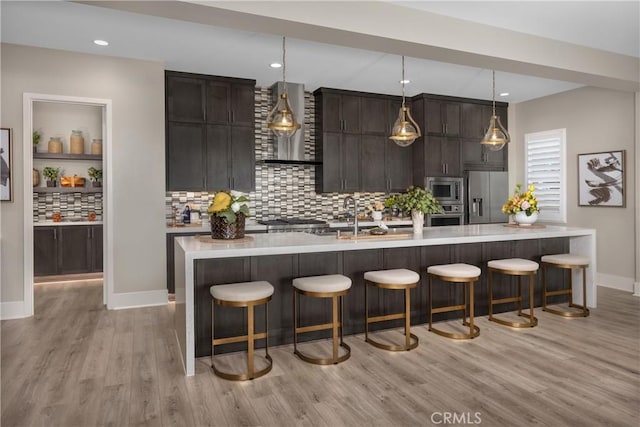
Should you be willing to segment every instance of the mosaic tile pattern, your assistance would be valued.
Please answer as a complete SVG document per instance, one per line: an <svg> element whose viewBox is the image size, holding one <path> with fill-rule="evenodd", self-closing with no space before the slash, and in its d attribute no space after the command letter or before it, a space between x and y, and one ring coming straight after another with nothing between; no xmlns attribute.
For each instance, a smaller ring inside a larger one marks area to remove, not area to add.
<svg viewBox="0 0 640 427"><path fill-rule="evenodd" d="M255 129L256 181L256 190L248 195L251 215L257 220L278 217L295 217L325 219L332 219L343 213L343 200L346 195L355 195L363 212L364 207L377 200L384 200L385 193L315 193L315 166L264 164L260 160L273 158L274 141L265 124L267 115L272 105L271 98L271 89L257 87L255 93L255 102L256 124ZM185 204L189 204L191 208L199 209L203 220L208 220L206 210L214 195L204 192L167 192L165 201L166 207L165 214L167 221L171 221L175 208L182 210ZM315 131L314 121L315 113L313 93L305 92L305 132L305 160L315 160Z"/></svg>
<svg viewBox="0 0 640 427"><path fill-rule="evenodd" d="M77 193L33 193L33 221L37 222L51 220L53 213L60 213L63 218L79 218L87 221L89 212L95 212L97 221L102 221L103 217L103 197L102 193Z"/></svg>

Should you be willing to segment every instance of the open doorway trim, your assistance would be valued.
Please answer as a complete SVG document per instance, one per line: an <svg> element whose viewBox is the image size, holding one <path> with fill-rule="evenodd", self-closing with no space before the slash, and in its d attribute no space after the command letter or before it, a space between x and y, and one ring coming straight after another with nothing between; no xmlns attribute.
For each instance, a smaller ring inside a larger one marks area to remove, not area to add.
<svg viewBox="0 0 640 427"><path fill-rule="evenodd" d="M23 269L24 279L24 317L34 316L34 277L33 206L33 191L32 178L33 160L32 143L31 139L33 128L33 108L34 102L41 102L64 103L102 107L103 168L105 172L103 182L103 281L103 302L108 308L112 308L114 290L113 277L113 210L111 206L112 199L112 101L108 99L101 99L58 95L31 93L23 93L23 173L24 251L24 265Z"/></svg>

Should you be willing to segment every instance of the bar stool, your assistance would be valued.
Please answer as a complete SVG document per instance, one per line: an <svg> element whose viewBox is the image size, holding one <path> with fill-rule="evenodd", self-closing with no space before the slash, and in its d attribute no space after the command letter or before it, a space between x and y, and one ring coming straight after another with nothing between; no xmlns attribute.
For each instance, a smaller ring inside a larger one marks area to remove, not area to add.
<svg viewBox="0 0 640 427"><path fill-rule="evenodd" d="M504 325L516 328L534 327L538 324L538 320L534 315L534 277L538 270L539 266L536 262L524 259L516 258L510 259L493 260L488 262L489 313L489 320ZM493 274L494 272L506 275L518 276L517 296L499 299L493 299ZM493 315L493 306L500 304L510 303L517 302L518 316L528 317L528 321L520 322L513 322L501 319ZM522 313L522 303L521 280L522 276L529 276L529 313Z"/></svg>
<svg viewBox="0 0 640 427"><path fill-rule="evenodd" d="M343 340L343 313L344 297L348 292L351 286L351 279L342 275L337 274L333 275L316 276L297 278L293 280L294 334L294 353L301 359L309 363L322 365L337 364L346 360L350 357L351 348ZM332 298L332 319L331 323L320 324L302 327L298 327L298 300L300 295L316 298ZM332 329L332 358L316 358L305 355L297 349L297 334ZM340 357L338 353L339 347L343 347L347 352Z"/></svg>
<svg viewBox="0 0 640 427"><path fill-rule="evenodd" d="M405 269L394 269L390 270L370 271L364 273L365 287L365 341L379 348L391 351L401 351L414 349L418 346L419 338L410 332L411 311L410 298L411 289L416 288L419 281L420 277L416 272ZM368 290L369 285L381 289L404 290L405 297L404 304L404 312L392 314L369 317ZM390 345L381 343L369 337L369 324L383 321L394 320L396 319L405 319L405 342L401 345Z"/></svg>
<svg viewBox="0 0 640 427"><path fill-rule="evenodd" d="M427 271L429 278L429 330L439 335L450 338L457 339L472 339L480 335L480 329L474 325L474 282L478 280L481 274L481 270L475 266L467 264L458 263L456 264L436 265L428 267ZM447 306L435 308L432 307L432 283L433 277L442 281L456 283L462 283L466 285L463 290L464 300L463 304ZM433 314L453 311L464 310L464 316L462 324L469 327L469 333L455 333L447 332L437 329L432 326L432 320ZM467 323L467 310L469 314L469 320Z"/></svg>
<svg viewBox="0 0 640 427"><path fill-rule="evenodd" d="M252 379L260 377L271 371L273 362L268 352L268 303L271 299L274 291L273 285L266 281L256 281L221 285L210 286L210 292L212 296L212 344L211 365L216 375L225 379L238 381ZM216 339L214 325L214 308L216 304L221 306L238 307L247 307L247 335L236 336ZM239 342L248 342L247 359L247 372L242 374L236 374L224 372L217 369L214 363L214 350L216 345L228 344ZM254 367L254 356L255 342L259 339L265 339L265 358L268 362L268 366L258 371ZM265 332L256 334L254 330L254 307L265 304Z"/></svg>
<svg viewBox="0 0 640 427"><path fill-rule="evenodd" d="M589 265L589 258L570 254L558 254L556 255L546 255L541 258L543 282L543 310L554 314L566 317L586 317L591 313L587 307L586 278L586 269ZM547 267L554 267L569 270L569 288L555 291L547 291L546 270ZM569 295L569 307L581 309L581 311L565 311L553 309L547 307L547 297L557 295ZM573 283L571 269L578 268L582 270L582 283L583 305L573 304Z"/></svg>

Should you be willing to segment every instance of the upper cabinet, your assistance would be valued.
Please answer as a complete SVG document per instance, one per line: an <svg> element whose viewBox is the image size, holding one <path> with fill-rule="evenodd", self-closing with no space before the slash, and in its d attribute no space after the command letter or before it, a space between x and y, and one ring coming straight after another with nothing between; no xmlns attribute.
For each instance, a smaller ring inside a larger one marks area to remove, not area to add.
<svg viewBox="0 0 640 427"><path fill-rule="evenodd" d="M507 170L508 160L508 143L502 150L496 151L491 151L486 146L479 144L488 129L489 122L492 115L492 109L491 102L486 101L482 103L476 103L466 102L462 104L463 112L462 135L462 156L463 168L466 170ZM503 126L507 129L507 105L504 103L496 103L496 112Z"/></svg>
<svg viewBox="0 0 640 427"><path fill-rule="evenodd" d="M401 105L399 97L322 88L314 92L316 107L316 155L322 158L322 165L316 169L316 192L354 192L359 191L384 192L405 190L411 181L411 149L396 146L388 137Z"/></svg>
<svg viewBox="0 0 640 427"><path fill-rule="evenodd" d="M428 135L443 136L450 136L455 137L460 136L461 106L459 102L453 102L433 97L424 97L425 107L425 115L424 113L425 122L424 133Z"/></svg>
<svg viewBox="0 0 640 427"><path fill-rule="evenodd" d="M166 83L166 173L167 181L166 186L168 191L215 191L223 189L234 189L240 191L252 191L255 187L255 103L254 99L255 81L251 80L201 75L167 71L165 75Z"/></svg>

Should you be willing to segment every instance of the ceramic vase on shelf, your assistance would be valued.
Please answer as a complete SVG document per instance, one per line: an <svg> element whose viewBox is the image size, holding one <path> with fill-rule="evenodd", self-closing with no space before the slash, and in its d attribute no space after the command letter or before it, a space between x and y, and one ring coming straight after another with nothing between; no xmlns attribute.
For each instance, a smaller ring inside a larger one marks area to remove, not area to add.
<svg viewBox="0 0 640 427"><path fill-rule="evenodd" d="M82 134L82 131L78 130L73 130L70 139L70 154L84 154L84 138Z"/></svg>
<svg viewBox="0 0 640 427"><path fill-rule="evenodd" d="M532 215L527 215L526 212L519 212L514 215L514 221L520 226L530 226L536 222L538 218L538 212L534 212L530 214Z"/></svg>
<svg viewBox="0 0 640 427"><path fill-rule="evenodd" d="M372 211L371 216L374 221L381 221L382 219L382 212L380 211Z"/></svg>
<svg viewBox="0 0 640 427"><path fill-rule="evenodd" d="M413 233L416 234L422 234L424 226L424 214L425 213L414 210L412 211Z"/></svg>
<svg viewBox="0 0 640 427"><path fill-rule="evenodd" d="M210 219L211 225L211 235L212 239L228 240L244 238L245 228L245 216L242 214L238 214L235 223L227 224L224 218L215 215L211 215Z"/></svg>

